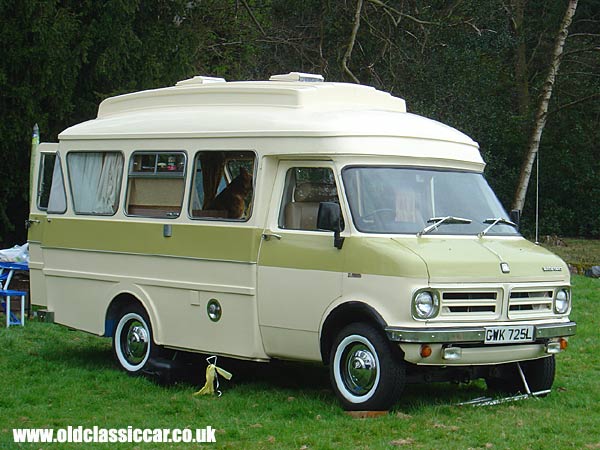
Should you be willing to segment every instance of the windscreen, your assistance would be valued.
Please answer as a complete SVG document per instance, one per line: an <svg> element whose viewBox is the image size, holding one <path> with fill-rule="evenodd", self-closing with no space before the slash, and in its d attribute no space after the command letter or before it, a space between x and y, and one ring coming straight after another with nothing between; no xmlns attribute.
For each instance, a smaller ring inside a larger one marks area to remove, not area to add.
<svg viewBox="0 0 600 450"><path fill-rule="evenodd" d="M436 228L427 230L427 234L475 235L483 231L493 222L489 219L510 219L481 173L452 170L437 170L400 167L350 167L343 170L343 180L354 223L359 231L371 233L394 233L415 234L421 232L437 221L449 217L466 220L447 220ZM519 235L514 226L498 223L488 231L486 235Z"/></svg>

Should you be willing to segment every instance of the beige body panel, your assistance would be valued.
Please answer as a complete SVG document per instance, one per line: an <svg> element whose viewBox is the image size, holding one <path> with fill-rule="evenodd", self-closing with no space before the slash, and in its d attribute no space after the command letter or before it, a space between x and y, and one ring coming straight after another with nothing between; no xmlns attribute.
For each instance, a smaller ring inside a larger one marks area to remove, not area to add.
<svg viewBox="0 0 600 450"><path fill-rule="evenodd" d="M30 207L30 217L28 237L29 251L30 303L41 306L47 306L47 302L46 289L43 272L44 264L44 258L42 246L44 227L47 219L47 215L46 211L39 208L37 194L40 187L39 173L41 169L41 162L44 154L55 154L58 150L58 144L52 143L40 143L37 149L37 157L33 163L33 170L32 189Z"/></svg>
<svg viewBox="0 0 600 450"><path fill-rule="evenodd" d="M48 308L55 312L55 322L100 335L104 335L106 312L111 301L119 294L128 293L139 299L148 312L153 327L156 343L167 346L255 359L265 359L258 327L255 283L256 265L252 264L218 261L195 260L184 258L102 252L50 249L45 252L46 264L45 274L48 294ZM221 320L217 323L210 321L206 311L209 299L218 299L223 311Z"/></svg>
<svg viewBox="0 0 600 450"><path fill-rule="evenodd" d="M338 272L271 267L266 266L258 268L259 302L259 321L265 350L271 357L321 361L319 346L319 325L327 307L341 295L342 274Z"/></svg>

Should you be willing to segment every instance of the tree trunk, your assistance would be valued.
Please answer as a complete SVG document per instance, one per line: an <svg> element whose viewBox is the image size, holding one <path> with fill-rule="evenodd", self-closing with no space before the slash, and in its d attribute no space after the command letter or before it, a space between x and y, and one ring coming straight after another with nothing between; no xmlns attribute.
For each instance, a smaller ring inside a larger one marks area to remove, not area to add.
<svg viewBox="0 0 600 450"><path fill-rule="evenodd" d="M577 6L578 0L569 0L568 6L560 26L556 39L548 74L543 86L538 107L536 112L534 125L530 139L527 153L522 166L518 184L513 204L512 209L518 209L522 211L524 206L526 194L534 162L537 156L542 133L547 119L549 102L551 97L557 73L559 69L565 42L568 35L568 29L576 10Z"/></svg>

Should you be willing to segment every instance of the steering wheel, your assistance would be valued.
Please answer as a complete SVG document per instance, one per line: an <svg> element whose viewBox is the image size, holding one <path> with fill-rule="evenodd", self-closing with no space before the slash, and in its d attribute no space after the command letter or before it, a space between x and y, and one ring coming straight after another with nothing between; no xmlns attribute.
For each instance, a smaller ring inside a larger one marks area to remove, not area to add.
<svg viewBox="0 0 600 450"><path fill-rule="evenodd" d="M379 228L384 229L386 224L388 224L392 221L395 216L396 212L394 209L388 208L381 208L373 210L369 213L362 216L361 219L364 221L366 218L368 220L372 218L378 226Z"/></svg>

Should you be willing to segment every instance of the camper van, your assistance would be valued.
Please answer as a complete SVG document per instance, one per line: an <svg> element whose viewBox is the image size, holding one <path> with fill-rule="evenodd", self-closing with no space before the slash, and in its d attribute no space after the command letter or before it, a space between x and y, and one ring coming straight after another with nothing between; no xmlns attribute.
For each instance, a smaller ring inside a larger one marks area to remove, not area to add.
<svg viewBox="0 0 600 450"><path fill-rule="evenodd" d="M142 374L155 358L187 352L265 362L273 359L318 362L328 365L333 389L346 410L386 410L400 399L406 382L484 379L492 390L547 395L554 381L555 355L566 349L568 337L575 334L576 324L569 319L571 296L569 269L560 258L522 238L515 214L508 215L484 178L484 165L476 142L453 128L406 111L406 101L368 86L323 81L322 76L294 72L261 81L227 82L223 79L197 76L169 87L117 96L101 102L95 119L65 129L57 142L40 144L34 163L35 191L28 220L32 301L58 324L112 339L115 359L127 374Z"/></svg>

